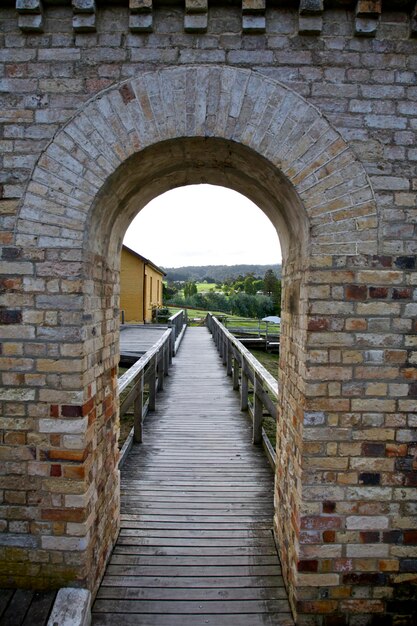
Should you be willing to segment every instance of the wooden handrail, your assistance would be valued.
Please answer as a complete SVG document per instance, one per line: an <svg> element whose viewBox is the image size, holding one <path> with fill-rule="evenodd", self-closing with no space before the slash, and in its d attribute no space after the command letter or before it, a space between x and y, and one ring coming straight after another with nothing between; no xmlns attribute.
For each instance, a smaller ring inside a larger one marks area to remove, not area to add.
<svg viewBox="0 0 417 626"><path fill-rule="evenodd" d="M175 356L179 344L183 333L188 321L188 319L186 310L182 309L168 319L168 326L174 330L171 342L171 356Z"/></svg>
<svg viewBox="0 0 417 626"><path fill-rule="evenodd" d="M222 360L226 368L227 375L232 376L234 389L240 389L242 411L248 410L252 418L253 430L253 444L260 443L263 439L262 422L264 410L276 420L277 414L277 400L279 392L278 383L275 379L238 339L234 337L216 317L209 313L206 318L206 324L213 337ZM249 383L251 383L253 392L253 403L248 402L250 390Z"/></svg>
<svg viewBox="0 0 417 626"><path fill-rule="evenodd" d="M164 378L168 373L171 355L172 338L174 334L173 328L169 328L147 353L141 357L133 366L118 379L118 384L119 394L123 392L132 382L133 386L121 404L120 409L120 418L124 415L133 404L134 408L134 431L133 438L135 442L142 443L142 427L143 421L148 411L155 409L155 401L157 391L163 389ZM144 399L144 391L145 383L148 383L149 389L149 394L146 402Z"/></svg>

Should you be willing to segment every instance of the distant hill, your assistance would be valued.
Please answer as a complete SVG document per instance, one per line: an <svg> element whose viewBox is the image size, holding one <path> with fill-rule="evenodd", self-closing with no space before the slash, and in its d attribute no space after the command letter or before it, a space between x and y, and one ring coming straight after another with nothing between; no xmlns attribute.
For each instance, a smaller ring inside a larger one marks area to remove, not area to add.
<svg viewBox="0 0 417 626"><path fill-rule="evenodd" d="M215 282L222 282L229 278L235 279L240 275L244 275L251 272L257 277L262 278L268 269L272 269L279 278L281 277L281 264L269 265L250 265L242 264L240 265L218 265L196 266L188 266L176 268L163 268L167 275L166 278L169 281L194 281L201 282L207 279L214 279Z"/></svg>

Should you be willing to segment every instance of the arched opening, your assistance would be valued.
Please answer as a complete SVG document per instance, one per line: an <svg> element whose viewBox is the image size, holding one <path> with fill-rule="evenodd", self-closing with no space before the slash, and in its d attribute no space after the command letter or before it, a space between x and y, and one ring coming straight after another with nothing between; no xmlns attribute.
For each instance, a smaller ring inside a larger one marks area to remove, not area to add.
<svg viewBox="0 0 417 626"><path fill-rule="evenodd" d="M100 339L99 348L92 358L97 371L102 371L103 389L108 385L115 389L115 367L118 354L117 335L118 314L114 323L110 323L117 310L116 300L112 298L112 303L116 306L114 314L107 304L109 295L118 293L118 263L122 241L128 224L144 205L157 195L177 186L202 182L224 185L243 193L262 209L280 234L283 252L283 304L281 333L280 380L283 387L280 397L280 415L286 415L289 401L285 394L286 376L299 376L298 365L293 362L293 355L305 350L305 303L303 299L304 271L308 263L309 233L305 212L293 187L276 168L250 149L234 142L211 138L193 138L160 143L135 155L125 162L106 183L96 199L88 232L96 233L94 237L84 240L85 252L90 248L89 254L95 259L95 267L103 267L95 283L94 292L102 297L98 311L85 311L94 320L97 313L110 321L100 327L105 331L100 333L96 325L96 341ZM294 503L294 494L299 491L301 477L298 461L301 456L301 449L289 452L280 434L277 439L284 448L280 453L289 455L290 471L278 485L280 524L286 507L282 502Z"/></svg>
<svg viewBox="0 0 417 626"><path fill-rule="evenodd" d="M48 325L43 315L32 326L26 342L42 339L50 351L47 359L36 364L40 368L55 368L46 388L29 387L21 399L32 413L48 454L63 461L56 474L38 486L50 511L53 494L58 492L65 535L51 524L37 529L31 548L49 550L58 564L47 570L53 579L74 580L95 590L117 533L119 513L116 374L118 355L118 280L120 251L125 230L133 218L152 198L173 187L203 182L226 186L244 194L263 210L280 234L284 265L278 438L280 459L275 490L275 529L293 607L297 601L297 590L309 584L310 576L299 572L301 519L313 512L318 531L304 540L314 544L307 554L316 554L323 540L320 531L322 490L304 487L301 469L303 453L303 422L313 429L335 419L333 413L348 410L339 383L330 387L334 377L330 357L341 361L336 377L352 375L340 356L353 340L347 333L333 333L329 304L334 298L344 301L346 284L355 280L349 259L362 254L377 254L377 225L372 191L365 173L352 151L315 108L289 89L252 71L205 66L160 69L112 88L93 99L56 136L37 163L23 199L16 231L16 245L33 251L34 264L26 266L28 288L39 311L48 310ZM339 573L317 579L314 586L339 585ZM337 304L340 317L348 316L354 307ZM59 294L48 292L48 283L61 285ZM79 507L80 522L74 522L72 508ZM318 437L332 437L330 430L324 428ZM311 444L309 454L316 454Z"/></svg>

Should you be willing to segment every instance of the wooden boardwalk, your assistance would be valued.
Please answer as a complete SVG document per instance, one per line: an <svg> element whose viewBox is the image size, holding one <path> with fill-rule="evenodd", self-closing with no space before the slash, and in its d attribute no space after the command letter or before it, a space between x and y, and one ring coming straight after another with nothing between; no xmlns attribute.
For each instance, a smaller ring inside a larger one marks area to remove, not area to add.
<svg viewBox="0 0 417 626"><path fill-rule="evenodd" d="M120 347L121 361L133 363L144 354L153 347L162 336L169 326L165 325L143 324L126 324L121 326L120 331Z"/></svg>
<svg viewBox="0 0 417 626"><path fill-rule="evenodd" d="M120 534L93 607L93 625L188 626L293 626L272 532L273 500L273 476L262 450L251 443L251 426L248 419L239 409L239 399L226 376L210 335L205 328L188 328L164 390L158 397L156 411L148 416L144 430L144 443L133 447L122 472L122 509Z"/></svg>

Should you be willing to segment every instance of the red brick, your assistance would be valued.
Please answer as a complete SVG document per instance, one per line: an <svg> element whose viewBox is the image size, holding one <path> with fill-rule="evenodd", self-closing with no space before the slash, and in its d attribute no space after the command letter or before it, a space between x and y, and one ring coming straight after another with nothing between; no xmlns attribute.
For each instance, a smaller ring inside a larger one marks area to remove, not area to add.
<svg viewBox="0 0 417 626"><path fill-rule="evenodd" d="M315 601L299 601L297 604L297 611L300 613L307 613L322 614L335 612L337 610L338 604L336 600L317 600Z"/></svg>
<svg viewBox="0 0 417 626"><path fill-rule="evenodd" d="M318 570L318 561L316 560L300 560L297 565L297 568L299 572L317 572Z"/></svg>
<svg viewBox="0 0 417 626"><path fill-rule="evenodd" d="M62 474L62 469L60 464L52 464L50 468L50 476L56 477L60 477Z"/></svg>
<svg viewBox="0 0 417 626"><path fill-rule="evenodd" d="M370 298L377 299L382 299L387 298L388 294L388 288L386 287L371 287L370 286L369 291Z"/></svg>
<svg viewBox="0 0 417 626"><path fill-rule="evenodd" d="M385 443L362 443L362 455L370 457L378 457L385 456Z"/></svg>
<svg viewBox="0 0 417 626"><path fill-rule="evenodd" d="M59 405L51 405L50 408L50 416L53 417L58 418L59 416Z"/></svg>
<svg viewBox="0 0 417 626"><path fill-rule="evenodd" d="M84 416L88 415L91 410L93 409L94 405L94 400L92 397L90 400L85 403L82 407L82 416Z"/></svg>
<svg viewBox="0 0 417 626"><path fill-rule="evenodd" d="M357 301L358 300L363 301L367 299L367 292L368 290L366 285L348 285L345 289L345 295L347 300L353 300Z"/></svg>
<svg viewBox="0 0 417 626"><path fill-rule="evenodd" d="M72 405L63 405L61 408L61 415L64 417L81 417L82 415L82 406Z"/></svg>
<svg viewBox="0 0 417 626"><path fill-rule="evenodd" d="M44 520L56 521L61 522L81 522L85 520L86 514L86 510L81 508L80 509L72 508L69 509L65 508L58 508L54 509L43 509L41 513L41 518Z"/></svg>
<svg viewBox="0 0 417 626"><path fill-rule="evenodd" d="M20 324L22 321L22 312L17 310L12 310L0 309L0 324L3 325Z"/></svg>
<svg viewBox="0 0 417 626"><path fill-rule="evenodd" d="M386 456L389 457L403 457L407 455L408 447L407 449L407 444L399 444L387 443L386 446Z"/></svg>
<svg viewBox="0 0 417 626"><path fill-rule="evenodd" d="M417 530L405 530L404 533L404 544L410 545L417 545Z"/></svg>
<svg viewBox="0 0 417 626"><path fill-rule="evenodd" d="M392 299L396 300L403 299L411 299L412 297L412 292L410 288L394 288L392 294Z"/></svg>
<svg viewBox="0 0 417 626"><path fill-rule="evenodd" d="M329 322L328 318L313 318L308 321L308 330L313 331L315 331L328 330L329 326Z"/></svg>
<svg viewBox="0 0 417 626"><path fill-rule="evenodd" d="M71 461L82 462L86 459L88 450L73 450L57 449L53 449L46 452L46 457L51 460Z"/></svg>
<svg viewBox="0 0 417 626"><path fill-rule="evenodd" d="M375 531L361 531L359 534L361 543L376 543L380 541L380 536L379 532Z"/></svg>

